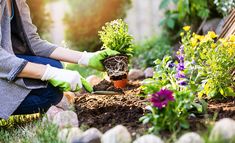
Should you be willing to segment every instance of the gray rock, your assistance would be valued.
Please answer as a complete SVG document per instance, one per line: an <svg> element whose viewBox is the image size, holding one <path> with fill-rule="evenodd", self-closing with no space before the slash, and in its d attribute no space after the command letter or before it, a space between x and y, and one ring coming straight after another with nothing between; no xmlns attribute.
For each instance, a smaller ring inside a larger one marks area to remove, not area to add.
<svg viewBox="0 0 235 143"><path fill-rule="evenodd" d="M204 143L205 142L202 137L198 134L193 132L189 133L187 133L181 136L177 142L175 143Z"/></svg>
<svg viewBox="0 0 235 143"><path fill-rule="evenodd" d="M69 131L67 139L67 143L75 143L76 141L77 140L81 137L83 132L78 128L71 128Z"/></svg>
<svg viewBox="0 0 235 143"><path fill-rule="evenodd" d="M215 19L208 20L204 25L202 29L204 35L208 33L208 31L214 31L215 32L217 27L220 22L221 19L219 18L213 18Z"/></svg>
<svg viewBox="0 0 235 143"><path fill-rule="evenodd" d="M136 80L141 79L145 77L145 75L143 71L138 69L131 69L128 74L128 79L131 80Z"/></svg>
<svg viewBox="0 0 235 143"><path fill-rule="evenodd" d="M65 128L65 129L60 130L57 136L60 141L65 142L67 141L67 138L69 133L69 129Z"/></svg>
<svg viewBox="0 0 235 143"><path fill-rule="evenodd" d="M43 119L43 122L47 121L52 122L56 114L65 110L62 110L64 109L58 108L55 106L51 106L47 112L46 111L46 115Z"/></svg>
<svg viewBox="0 0 235 143"><path fill-rule="evenodd" d="M68 128L62 129L63 130L59 131L58 136L57 136L60 141L68 143L75 143L73 142L80 138L83 132L78 128L76 127L72 128Z"/></svg>
<svg viewBox="0 0 235 143"><path fill-rule="evenodd" d="M95 128L90 128L92 129L89 129L83 133L79 139L73 142L74 143L101 143L101 140L102 134L99 130Z"/></svg>
<svg viewBox="0 0 235 143"><path fill-rule="evenodd" d="M59 126L59 128L74 127L78 127L79 124L78 121L76 113L72 111L63 111L58 113L57 113L54 118L53 121L53 123Z"/></svg>
<svg viewBox="0 0 235 143"><path fill-rule="evenodd" d="M222 119L215 123L215 125L212 130L210 134L209 140L213 142L218 141L222 141L226 142L232 139L235 139L235 121L229 118L225 118L223 119Z"/></svg>
<svg viewBox="0 0 235 143"><path fill-rule="evenodd" d="M147 68L144 72L145 76L145 78L152 78L154 74L154 69L151 67Z"/></svg>
<svg viewBox="0 0 235 143"><path fill-rule="evenodd" d="M131 143L132 139L131 140L131 136L126 127L122 126L123 125L119 125L109 130L102 136L101 141L103 143Z"/></svg>
<svg viewBox="0 0 235 143"><path fill-rule="evenodd" d="M72 104L69 103L69 101L66 96L63 96L62 100L56 105L56 106L65 110L70 110L72 108Z"/></svg>
<svg viewBox="0 0 235 143"><path fill-rule="evenodd" d="M164 143L159 137L152 135L145 135L135 140L133 143Z"/></svg>
<svg viewBox="0 0 235 143"><path fill-rule="evenodd" d="M94 75L92 75L86 78L86 79L92 86L96 85L102 81L102 79L101 78Z"/></svg>

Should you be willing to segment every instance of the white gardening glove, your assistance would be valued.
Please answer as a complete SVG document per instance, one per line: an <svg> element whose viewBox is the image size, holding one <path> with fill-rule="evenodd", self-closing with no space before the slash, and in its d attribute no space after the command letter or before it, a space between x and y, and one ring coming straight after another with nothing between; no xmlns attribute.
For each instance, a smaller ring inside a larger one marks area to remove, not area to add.
<svg viewBox="0 0 235 143"><path fill-rule="evenodd" d="M86 81L78 72L74 71L67 70L63 69L60 69L52 67L49 65L47 65L47 68L44 74L41 79L43 81L49 81L53 86L61 88L64 91L78 91L82 89L83 85L87 86L85 87L84 88L90 92L93 92L90 90L93 90L92 87L88 87L90 86Z"/></svg>
<svg viewBox="0 0 235 143"><path fill-rule="evenodd" d="M78 60L78 64L82 64L83 65L88 66L97 70L104 71L104 67L102 61L106 59L107 57L114 56L119 54L119 52L109 49L104 49L106 50L98 51L93 53L89 52L83 52L81 57L79 61Z"/></svg>

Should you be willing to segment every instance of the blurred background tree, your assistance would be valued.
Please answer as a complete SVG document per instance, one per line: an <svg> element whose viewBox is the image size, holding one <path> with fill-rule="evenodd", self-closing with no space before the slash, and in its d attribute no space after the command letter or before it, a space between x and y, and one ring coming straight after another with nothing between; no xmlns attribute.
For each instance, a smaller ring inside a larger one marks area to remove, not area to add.
<svg viewBox="0 0 235 143"><path fill-rule="evenodd" d="M28 4L30 8L31 16L33 23L37 26L38 30L38 32L42 38L49 39L50 39L49 34L51 33L47 32L50 30L50 25L51 27L52 21L50 15L48 11L46 11L46 6L47 2L53 1L51 0L27 0L27 4Z"/></svg>
<svg viewBox="0 0 235 143"><path fill-rule="evenodd" d="M65 36L70 48L78 50L95 51L100 49L101 47L101 42L99 41L98 32L105 23L116 19L123 18L126 16L126 12L131 5L131 0L99 0L99 2L96 1L98 0L69 0L68 4L70 8L70 11L66 14L65 19L66 29Z"/></svg>

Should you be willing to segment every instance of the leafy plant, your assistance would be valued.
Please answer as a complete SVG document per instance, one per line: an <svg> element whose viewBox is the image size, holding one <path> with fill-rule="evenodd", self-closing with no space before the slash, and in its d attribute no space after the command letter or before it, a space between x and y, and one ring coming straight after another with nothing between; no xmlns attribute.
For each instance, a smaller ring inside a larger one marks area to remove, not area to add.
<svg viewBox="0 0 235 143"><path fill-rule="evenodd" d="M111 22L106 23L104 27L102 27L102 31L99 31L100 40L103 42L103 48L107 48L118 51L119 52L122 54L131 56L133 52L133 45L132 40L133 42L133 38L128 32L128 26L123 20L119 19Z"/></svg>
<svg viewBox="0 0 235 143"><path fill-rule="evenodd" d="M166 55L171 55L172 53L172 49L170 45L170 41L164 36L158 36L160 37L155 36L145 41L135 45L136 46L133 61L133 65L135 66L139 66L139 68L153 67L154 66L154 62L153 61L157 59L164 59L162 58Z"/></svg>
<svg viewBox="0 0 235 143"><path fill-rule="evenodd" d="M188 75L186 75L185 64L181 50L179 56L179 62L173 62L170 56L166 56L163 60L155 60L156 66L156 71L153 78L145 80L142 87L143 93L146 97L151 96L150 102L146 108L150 112L146 114L140 119L144 124L149 123L151 127L148 132L158 132L162 130L168 130L174 132L179 130L182 128L186 129L190 127L187 121L188 118L191 113L188 111L195 107L199 113L203 111L202 106L194 101L196 97L194 92L197 90L191 89L191 83L187 80ZM180 49L183 50L183 48Z"/></svg>
<svg viewBox="0 0 235 143"><path fill-rule="evenodd" d="M235 7L235 1L233 0L214 0L214 3L217 7L218 12L222 14L224 15L222 16L227 16L229 13L231 9Z"/></svg>
<svg viewBox="0 0 235 143"><path fill-rule="evenodd" d="M195 78L195 82L198 82L202 90L199 92L199 96L207 95L210 98L214 97L229 96L234 96L235 93L232 87L234 87L235 83L232 78L234 78L232 74L235 68L235 37L233 34L231 37L224 39L218 39L216 42L215 38L218 36L213 32L208 32L208 34L204 36L193 33L192 35L190 30L186 30L186 34L182 33L182 42L185 48L185 56L186 60L191 61L195 66L197 73L197 77Z"/></svg>

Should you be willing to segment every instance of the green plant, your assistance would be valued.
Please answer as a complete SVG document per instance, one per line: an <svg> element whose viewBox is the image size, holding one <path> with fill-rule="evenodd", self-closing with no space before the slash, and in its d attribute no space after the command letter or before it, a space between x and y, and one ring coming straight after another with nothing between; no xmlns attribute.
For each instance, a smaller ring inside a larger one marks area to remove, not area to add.
<svg viewBox="0 0 235 143"><path fill-rule="evenodd" d="M229 96L234 96L235 94L233 88L235 84L233 78L232 72L234 71L235 67L235 37L233 34L231 37L224 39L218 39L218 41L214 41L217 36L214 32L208 32L208 34L204 36L198 35L194 33L192 35L190 30L186 30L186 34L182 34L182 42L185 48L185 59L191 62L196 66L197 76L194 80L200 84L201 91L199 92L199 96L207 95L210 98L214 97Z"/></svg>
<svg viewBox="0 0 235 143"><path fill-rule="evenodd" d="M133 42L133 38L128 32L128 26L122 19L118 19L111 22L106 23L104 27L102 27L102 31L99 31L100 40L101 40L103 44L103 48L108 48L119 52L122 54L130 56L133 52L133 45L132 40Z"/></svg>
<svg viewBox="0 0 235 143"><path fill-rule="evenodd" d="M164 130L168 130L172 132L177 132L182 128L186 129L190 127L187 121L190 114L189 110L196 108L198 112L203 112L203 107L199 104L195 103L195 90L191 88L191 82L185 80L188 76L185 71L183 55L179 55L179 63L173 62L169 56L164 57L163 60L155 60L156 66L156 71L153 78L145 80L142 87L143 94L147 97L151 94L151 99L149 100L153 103L149 103L146 109L150 111L150 112L146 114L140 119L144 124L149 123L151 127L148 132L154 132L158 133L160 131Z"/></svg>
<svg viewBox="0 0 235 143"><path fill-rule="evenodd" d="M223 14L223 16L227 16L229 14L230 10L232 10L235 6L235 1L233 0L214 0L214 3L217 7L216 8L219 13Z"/></svg>
<svg viewBox="0 0 235 143"><path fill-rule="evenodd" d="M172 50L173 50L170 45L170 41L164 36L158 36L160 37L154 36L144 41L139 44L136 44L134 56L133 61L133 66L137 66L140 68L152 67L154 66L154 62L152 62L156 59L164 59L162 58L166 55L172 55Z"/></svg>

